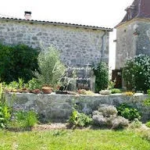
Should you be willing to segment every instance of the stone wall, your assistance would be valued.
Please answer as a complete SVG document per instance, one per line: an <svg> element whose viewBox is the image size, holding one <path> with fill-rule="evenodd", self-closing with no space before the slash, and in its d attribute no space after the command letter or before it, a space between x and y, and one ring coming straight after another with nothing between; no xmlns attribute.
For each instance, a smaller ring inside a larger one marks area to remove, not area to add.
<svg viewBox="0 0 150 150"><path fill-rule="evenodd" d="M136 53L137 55L142 54L146 54L150 56L150 21L142 20L144 21L139 21L138 24L137 30L138 34L137 39L137 51Z"/></svg>
<svg viewBox="0 0 150 150"><path fill-rule="evenodd" d="M136 22L131 22L133 23L127 23L118 27L117 30L117 35L116 52L116 69L119 69L123 67L127 59L135 56L136 54L136 43L137 37L138 36L134 35L136 24L137 26Z"/></svg>
<svg viewBox="0 0 150 150"><path fill-rule="evenodd" d="M148 21L143 19L139 20L141 19L137 20L130 21L124 24L119 26L117 29L117 40L116 57L116 69L119 69L123 67L125 63L128 58L133 58L135 55L144 54L150 55L150 21Z"/></svg>
<svg viewBox="0 0 150 150"><path fill-rule="evenodd" d="M69 117L71 114L72 110L72 106L74 106L74 104L77 104L80 110L87 113L91 113L93 110L97 110L98 106L101 104L108 104L117 106L121 104L122 103L127 103L136 108L142 113L142 120L145 121L150 119L150 111L149 107L145 107L143 104L143 100L148 96L146 95L141 95L130 96L120 95L100 96L84 96L64 95L58 95L60 94L55 95L49 94L50 95L44 94L39 94L37 95L29 93L27 94L23 93L21 94L15 94L17 95L10 94L6 94L7 103L11 106L16 110L33 110L37 112L42 118L43 120L48 121L66 121Z"/></svg>
<svg viewBox="0 0 150 150"><path fill-rule="evenodd" d="M6 21L2 19L0 19L0 42L11 45L14 44L25 44L33 47L34 48L40 47L42 43L43 47L48 47L53 46L57 48L60 52L62 61L68 66L81 66L85 66L94 62L97 63L103 58L103 59L107 64L108 62L108 55L109 33L102 30L95 30L82 28L70 27L66 27L62 25L54 25L46 23L30 22L16 20L8 20ZM104 34L104 39L103 37Z"/></svg>

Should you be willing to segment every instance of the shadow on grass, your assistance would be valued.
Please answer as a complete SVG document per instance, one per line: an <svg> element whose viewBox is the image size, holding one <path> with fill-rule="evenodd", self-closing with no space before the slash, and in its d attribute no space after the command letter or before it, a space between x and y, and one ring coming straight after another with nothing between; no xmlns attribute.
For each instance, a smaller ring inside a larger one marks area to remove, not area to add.
<svg viewBox="0 0 150 150"><path fill-rule="evenodd" d="M8 131L13 132L23 132L32 131L32 127L24 128L10 127L5 129Z"/></svg>

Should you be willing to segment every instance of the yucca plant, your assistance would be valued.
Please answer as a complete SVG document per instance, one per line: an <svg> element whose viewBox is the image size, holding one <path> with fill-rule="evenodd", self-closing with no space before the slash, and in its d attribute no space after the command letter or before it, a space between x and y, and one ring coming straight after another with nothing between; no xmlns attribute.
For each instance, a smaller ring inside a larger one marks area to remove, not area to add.
<svg viewBox="0 0 150 150"><path fill-rule="evenodd" d="M40 83L43 85L51 85L53 86L57 84L61 79L64 75L66 70L66 68L62 62L61 62L60 58L60 54L59 54L58 50L53 47L50 47L49 49L40 53L38 57L39 72L37 71L36 70L35 75Z"/></svg>

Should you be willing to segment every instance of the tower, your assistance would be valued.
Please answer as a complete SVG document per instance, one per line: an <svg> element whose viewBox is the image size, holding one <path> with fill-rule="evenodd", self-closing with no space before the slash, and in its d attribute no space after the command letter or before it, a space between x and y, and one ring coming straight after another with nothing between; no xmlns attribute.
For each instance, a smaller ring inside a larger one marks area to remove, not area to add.
<svg viewBox="0 0 150 150"><path fill-rule="evenodd" d="M150 55L150 8L150 0L134 0L134 1L131 6L129 6L126 10L126 14L122 21L116 26L117 31L116 50L116 69L119 69L123 67L127 59L135 56L141 54L145 54Z"/></svg>

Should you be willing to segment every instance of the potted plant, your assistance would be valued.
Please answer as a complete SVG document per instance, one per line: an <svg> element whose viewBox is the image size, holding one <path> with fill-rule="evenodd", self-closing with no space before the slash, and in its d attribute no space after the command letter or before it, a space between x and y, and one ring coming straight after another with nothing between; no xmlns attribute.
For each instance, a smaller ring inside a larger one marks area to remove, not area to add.
<svg viewBox="0 0 150 150"><path fill-rule="evenodd" d="M31 91L32 93L37 94L41 93L42 92L38 89L35 89Z"/></svg>
<svg viewBox="0 0 150 150"><path fill-rule="evenodd" d="M44 94L48 94L52 93L52 90L53 88L49 86L44 86L42 87L42 91Z"/></svg>

